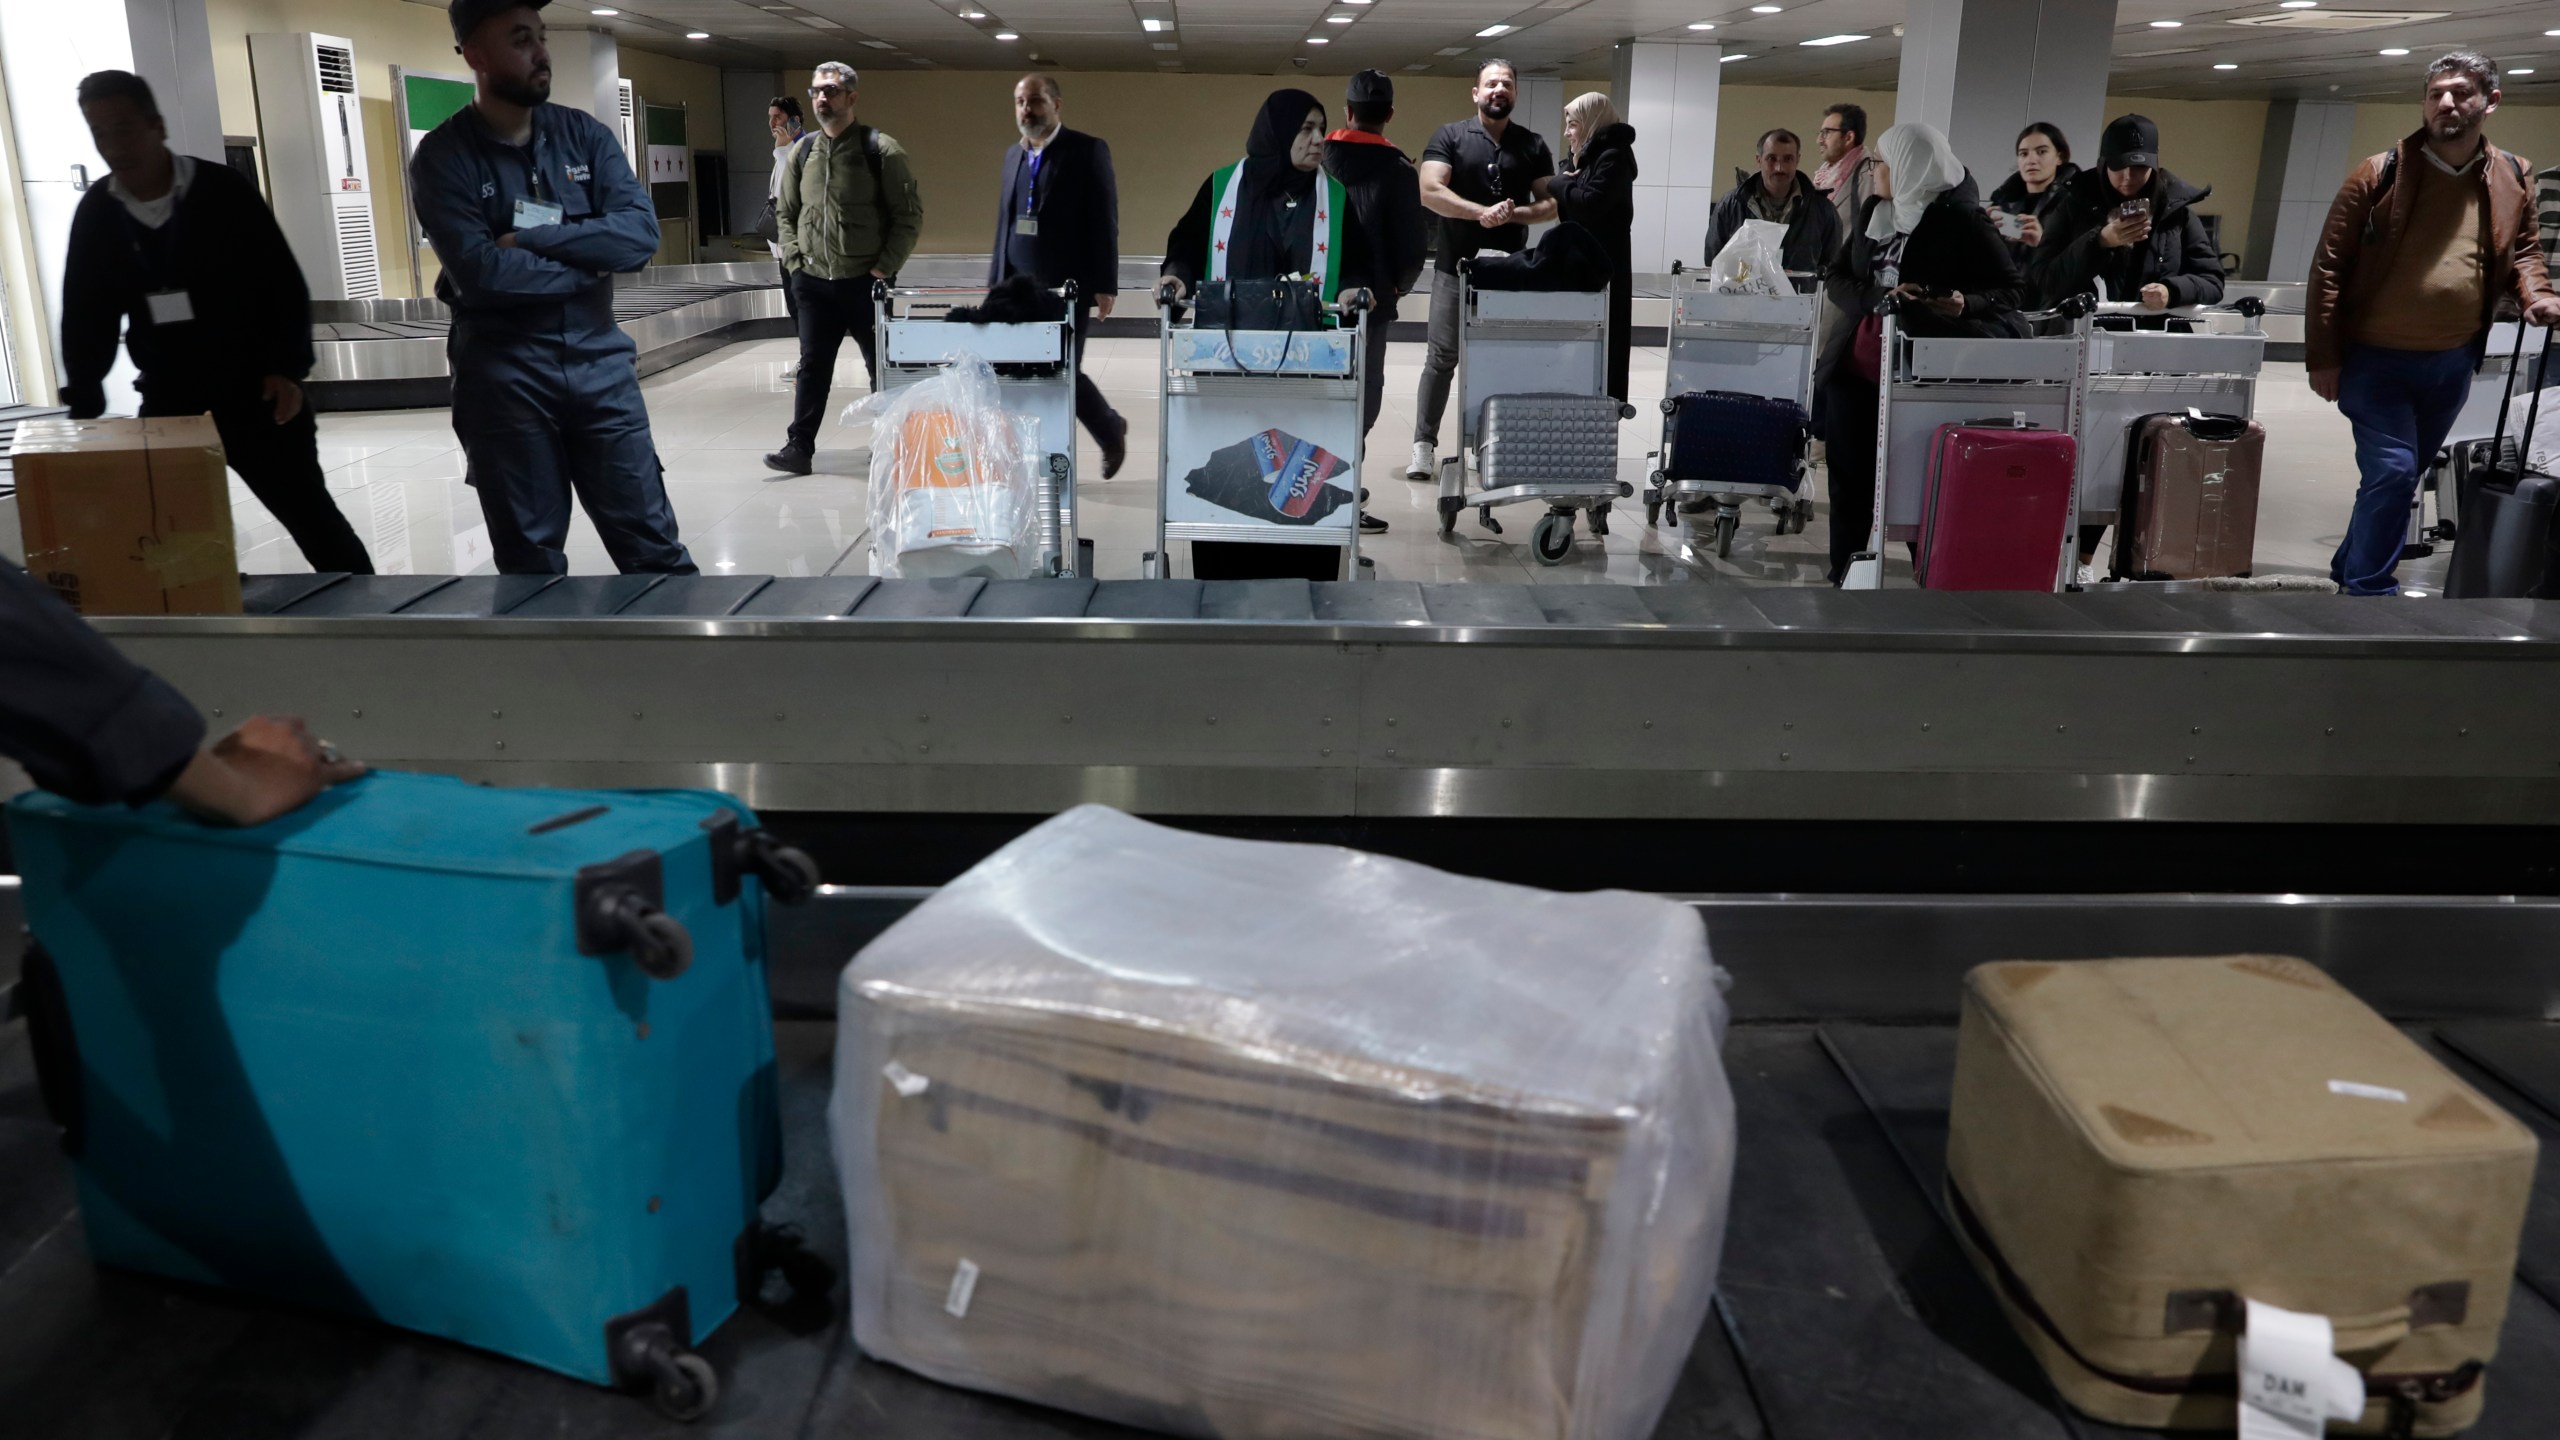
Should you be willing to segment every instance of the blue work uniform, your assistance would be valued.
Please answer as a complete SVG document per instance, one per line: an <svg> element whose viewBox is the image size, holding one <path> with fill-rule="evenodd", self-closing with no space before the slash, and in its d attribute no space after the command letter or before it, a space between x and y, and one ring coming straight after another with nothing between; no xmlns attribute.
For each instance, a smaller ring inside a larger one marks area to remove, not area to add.
<svg viewBox="0 0 2560 1440"><path fill-rule="evenodd" d="M648 194L631 170L617 136L584 111L545 103L534 109L532 142L520 147L499 139L474 106L464 106L421 140L409 168L416 213L443 267L435 290L454 315L447 348L453 380L453 417L501 573L562 574L573 490L620 571L690 574L697 570L678 536L636 371L636 345L614 322L612 275L642 269L656 252L660 235ZM557 223L534 223L551 205L561 212ZM496 243L512 231L514 248Z"/></svg>

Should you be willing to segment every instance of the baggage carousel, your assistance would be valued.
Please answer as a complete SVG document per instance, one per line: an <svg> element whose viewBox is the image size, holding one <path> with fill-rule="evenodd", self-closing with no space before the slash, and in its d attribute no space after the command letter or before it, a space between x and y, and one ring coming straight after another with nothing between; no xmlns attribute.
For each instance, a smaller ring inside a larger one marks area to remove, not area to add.
<svg viewBox="0 0 2560 1440"><path fill-rule="evenodd" d="M2068 1413L1961 1254L1940 1202L1960 974L1982 958L2278 949L2313 955L2467 1080L2531 1127L2545 1145L2510 1309L2476 1440L2532 1440L2560 1429L2560 1039L2553 962L2560 910L2549 902L2353 901L2302 897L1721 897L1699 900L1720 962L1734 973L1735 1022L1726 1051L1742 1139L1719 1295L1655 1437L1659 1440L2076 1440L2130 1434ZM0 1409L13 1440L464 1435L480 1440L700 1434L751 1437L858 1435L884 1440L1134 1439L1138 1432L939 1385L865 1358L849 1340L841 1282L821 1318L743 1311L700 1347L724 1375L724 1399L697 1428L666 1422L638 1401L507 1360L365 1322L96 1268L88 1261L69 1171L40 1103L24 1025L0 1023ZM920 898L922 890L835 889L811 906L775 912L773 964L787 1170L764 1215L793 1226L842 1274L846 1232L825 1130L835 973L857 945Z"/></svg>
<svg viewBox="0 0 2560 1440"><path fill-rule="evenodd" d="M305 385L315 405L324 411L432 408L451 403L451 377L445 351L452 317L442 302L431 298L315 302L312 306L315 365ZM639 373L647 376L741 340L787 336L792 332L774 266L762 262L655 267L615 278L614 310L617 323L637 343Z"/></svg>

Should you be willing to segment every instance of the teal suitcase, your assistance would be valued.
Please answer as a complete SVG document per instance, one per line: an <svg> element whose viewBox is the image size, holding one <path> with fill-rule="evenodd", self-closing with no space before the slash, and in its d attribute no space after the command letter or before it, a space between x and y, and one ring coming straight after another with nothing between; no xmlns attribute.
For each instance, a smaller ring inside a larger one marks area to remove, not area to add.
<svg viewBox="0 0 2560 1440"><path fill-rule="evenodd" d="M718 793L494 789L440 777L382 772L331 791L296 813L254 830L207 827L164 802L139 809L86 807L38 793L11 802L7 817L33 939L24 978L41 1083L74 1166L87 1241L95 1262L367 1316L649 1396L663 1411L689 1419L710 1409L719 1379L693 1347L754 1292L764 1257L757 1207L780 1174L775 1062L763 959L765 899L800 899L817 883L807 857L773 841L743 804Z"/></svg>

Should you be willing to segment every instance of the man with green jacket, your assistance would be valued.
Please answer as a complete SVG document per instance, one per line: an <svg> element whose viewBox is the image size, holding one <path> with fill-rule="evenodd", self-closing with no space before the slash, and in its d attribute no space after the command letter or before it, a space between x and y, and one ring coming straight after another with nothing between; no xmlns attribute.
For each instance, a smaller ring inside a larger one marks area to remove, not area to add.
<svg viewBox="0 0 2560 1440"><path fill-rule="evenodd" d="M892 279L918 244L924 214L906 153L894 139L854 119L858 80L851 66L831 61L816 67L808 93L817 128L797 141L785 159L776 212L782 264L796 303L800 355L793 418L784 448L765 457L767 467L791 474L810 474L816 434L823 422L841 342L851 334L876 387L872 288L875 280Z"/></svg>

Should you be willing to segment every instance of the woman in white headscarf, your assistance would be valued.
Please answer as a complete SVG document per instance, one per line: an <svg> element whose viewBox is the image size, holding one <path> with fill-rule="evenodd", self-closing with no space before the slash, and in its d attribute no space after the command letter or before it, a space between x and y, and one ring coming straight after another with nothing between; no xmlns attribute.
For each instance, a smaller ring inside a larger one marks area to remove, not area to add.
<svg viewBox="0 0 2560 1440"><path fill-rule="evenodd" d="M1933 336L2022 337L2029 332L2017 313L2025 283L2004 240L1982 209L1980 191L1942 132L1912 123L1889 128L1876 141L1875 191L1842 259L1857 294L1821 363L1815 425L1826 441L1830 503L1830 578L1836 586L1868 539L1875 492L1881 305L1887 294L1904 296L1899 322L1908 333Z"/></svg>

